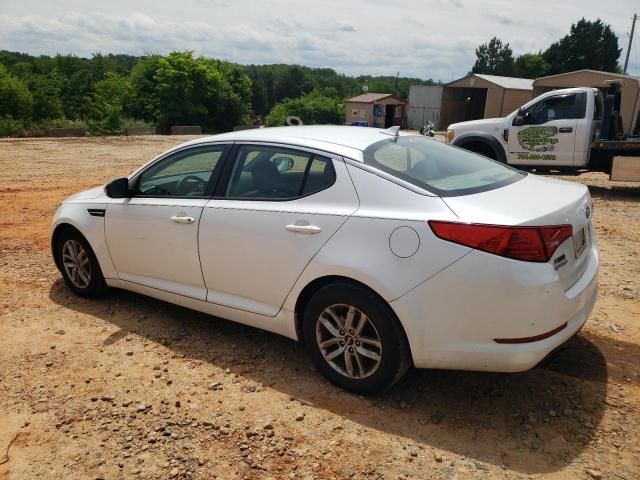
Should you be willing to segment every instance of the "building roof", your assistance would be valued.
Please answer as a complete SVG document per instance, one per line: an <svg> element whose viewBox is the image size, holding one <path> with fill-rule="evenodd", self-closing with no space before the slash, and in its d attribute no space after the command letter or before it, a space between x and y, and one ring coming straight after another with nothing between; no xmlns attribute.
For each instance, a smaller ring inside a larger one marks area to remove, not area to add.
<svg viewBox="0 0 640 480"><path fill-rule="evenodd" d="M392 94L386 93L366 93L347 99L346 102L363 103L372 103L384 100L388 98L392 98L396 100L400 103L407 103L405 100Z"/></svg>
<svg viewBox="0 0 640 480"><path fill-rule="evenodd" d="M452 81L447 86L469 77L477 77L506 89L529 90L533 90L533 80L530 79L490 75L471 73L465 77Z"/></svg>
<svg viewBox="0 0 640 480"><path fill-rule="evenodd" d="M478 77L507 89L533 90L533 80L531 79L520 78L489 75L481 74L474 74Z"/></svg>
<svg viewBox="0 0 640 480"><path fill-rule="evenodd" d="M596 74L610 77L612 76L617 78L634 80L635 81L640 81L640 77L620 74L613 72L608 72L589 69L581 69L574 71L561 73L537 78L535 82L552 78L567 76L570 76L576 74L585 73Z"/></svg>

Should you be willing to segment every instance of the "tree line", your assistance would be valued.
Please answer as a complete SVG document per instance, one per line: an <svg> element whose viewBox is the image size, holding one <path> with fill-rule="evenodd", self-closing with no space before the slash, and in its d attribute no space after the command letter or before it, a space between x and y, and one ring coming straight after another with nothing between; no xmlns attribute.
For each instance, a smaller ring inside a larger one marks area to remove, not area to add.
<svg viewBox="0 0 640 480"><path fill-rule="evenodd" d="M481 45L475 50L476 60L471 71L475 73L526 78L533 79L544 76L584 69L621 73L621 69L618 64L621 50L618 46L618 39L610 27L599 19L591 22L583 18L576 23L572 25L569 33L558 41L551 44L546 50L535 53L526 53L514 58L512 49L508 43L504 43L499 38L494 37L487 43Z"/></svg>
<svg viewBox="0 0 640 480"><path fill-rule="evenodd" d="M172 125L199 125L208 133L230 131L234 126L260 122L269 125L283 125L289 115L299 116L305 123L344 123L344 99L361 93L363 85L367 85L370 92L394 93L406 99L411 85L435 85L441 83L428 79L388 76L346 76L328 68L313 68L297 65L241 65L226 61L196 56L190 51L140 57L98 53L87 59L72 55L38 56L0 50L0 136L37 134L51 127L83 126L92 134L120 134L128 126L153 126L161 133L167 133ZM476 49L476 60L471 72L498 75L532 78L586 68L612 72L621 71L617 63L621 52L617 38L609 26L600 20L588 21L583 18L571 26L570 33L539 53L526 53L514 58L512 48L496 37Z"/></svg>
<svg viewBox="0 0 640 480"><path fill-rule="evenodd" d="M72 55L36 56L2 50L0 54L0 135L36 134L52 127L77 126L86 127L91 134L119 134L128 126L154 126L162 133L167 133L172 125L200 125L206 133L230 131L234 126L262 120L269 125L283 125L288 115L298 115L307 123L344 123L344 99L362 92L363 85L367 84L370 91L391 92L407 98L410 85L439 83L416 78L385 76L346 76L327 68L313 68L296 65L242 65L215 59L195 56L190 51L140 57L97 53L90 58L83 58Z"/></svg>

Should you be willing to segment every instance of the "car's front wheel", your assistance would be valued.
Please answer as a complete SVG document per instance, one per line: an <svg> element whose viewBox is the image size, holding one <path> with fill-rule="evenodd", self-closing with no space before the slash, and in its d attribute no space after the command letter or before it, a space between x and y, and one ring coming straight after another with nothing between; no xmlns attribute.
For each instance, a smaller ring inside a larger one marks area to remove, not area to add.
<svg viewBox="0 0 640 480"><path fill-rule="evenodd" d="M100 296L106 292L107 287L98 262L93 251L85 238L76 229L68 228L62 232L57 240L55 247L56 262L68 287L76 294L83 297L92 298Z"/></svg>
<svg viewBox="0 0 640 480"><path fill-rule="evenodd" d="M411 364L411 357L405 336L400 323L391 309L384 301L372 292L360 285L344 282L339 282L323 287L309 300L304 313L304 340L318 369L335 385L358 394L368 394L381 391L391 386L402 377Z"/></svg>

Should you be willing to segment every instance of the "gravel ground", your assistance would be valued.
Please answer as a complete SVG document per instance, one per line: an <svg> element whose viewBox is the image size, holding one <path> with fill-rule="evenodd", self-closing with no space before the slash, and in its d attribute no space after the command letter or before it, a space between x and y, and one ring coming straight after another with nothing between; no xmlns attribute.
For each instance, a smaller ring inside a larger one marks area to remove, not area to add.
<svg viewBox="0 0 640 480"><path fill-rule="evenodd" d="M337 390L316 372L303 349L290 340L124 291L114 291L106 298L91 302L71 295L49 257L48 230L54 207L69 194L126 174L154 155L187 138L157 137L0 140L0 411L0 478L146 478L353 479L596 478L634 480L640 476L640 186L612 185L602 173L563 178L589 185L594 199L596 228L601 245L600 297L594 312L582 332L544 366L522 374L493 374L444 371L412 371L390 391L367 399Z"/></svg>

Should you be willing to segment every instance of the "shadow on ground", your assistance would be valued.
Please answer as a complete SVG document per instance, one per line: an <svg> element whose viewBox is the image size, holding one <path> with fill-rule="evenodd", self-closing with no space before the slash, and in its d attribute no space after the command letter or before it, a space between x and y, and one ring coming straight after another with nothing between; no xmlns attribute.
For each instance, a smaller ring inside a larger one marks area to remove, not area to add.
<svg viewBox="0 0 640 480"><path fill-rule="evenodd" d="M587 185L592 196L594 198L605 200L616 200L640 202L640 184L633 186L614 185L607 187L592 185Z"/></svg>
<svg viewBox="0 0 640 480"><path fill-rule="evenodd" d="M420 444L450 451L467 457L480 468L487 463L530 474L556 471L573 461L585 448L603 417L608 377L607 365L600 344L608 339L577 336L543 366L521 374L496 374L448 371L413 370L398 384L388 391L374 398L364 398L346 393L328 384L314 368L302 347L286 338L212 317L133 293L116 290L102 300L83 300L72 295L60 279L51 287L50 298L64 308L94 316L119 327L119 331L104 339L105 349L129 334L141 335L150 341L161 343L187 359L197 359L241 375L250 381L263 384L313 406L379 431L407 438ZM627 348L640 358L639 346L628 343ZM606 359L616 364L616 355Z"/></svg>

